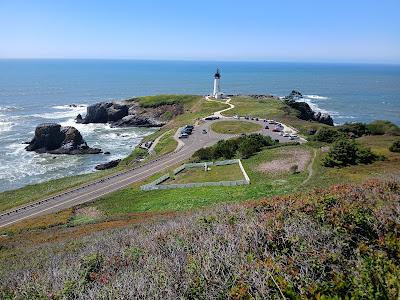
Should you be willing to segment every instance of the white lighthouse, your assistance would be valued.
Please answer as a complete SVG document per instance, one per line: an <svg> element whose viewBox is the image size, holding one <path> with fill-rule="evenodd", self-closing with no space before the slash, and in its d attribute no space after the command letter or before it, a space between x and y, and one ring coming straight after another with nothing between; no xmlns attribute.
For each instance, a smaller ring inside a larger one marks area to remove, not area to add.
<svg viewBox="0 0 400 300"><path fill-rule="evenodd" d="M214 82L213 97L216 99L220 99L222 96L222 94L220 90L220 80L221 76L218 68L214 76Z"/></svg>

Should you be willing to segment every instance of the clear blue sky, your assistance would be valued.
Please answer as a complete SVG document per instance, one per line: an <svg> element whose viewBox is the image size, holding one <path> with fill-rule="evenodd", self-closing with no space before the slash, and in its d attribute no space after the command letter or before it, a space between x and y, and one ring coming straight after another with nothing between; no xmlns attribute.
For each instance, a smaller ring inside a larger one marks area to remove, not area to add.
<svg viewBox="0 0 400 300"><path fill-rule="evenodd" d="M0 0L0 58L110 58L200 60L235 60L345 62L400 63L400 0L204 0L133 0L129 1L119 0Z"/></svg>

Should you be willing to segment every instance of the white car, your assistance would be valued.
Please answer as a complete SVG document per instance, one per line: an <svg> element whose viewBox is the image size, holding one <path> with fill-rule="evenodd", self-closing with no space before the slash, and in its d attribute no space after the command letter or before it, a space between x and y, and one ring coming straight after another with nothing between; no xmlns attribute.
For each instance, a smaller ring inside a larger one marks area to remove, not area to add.
<svg viewBox="0 0 400 300"><path fill-rule="evenodd" d="M290 134L289 133L285 133L284 132L283 137L290 137Z"/></svg>

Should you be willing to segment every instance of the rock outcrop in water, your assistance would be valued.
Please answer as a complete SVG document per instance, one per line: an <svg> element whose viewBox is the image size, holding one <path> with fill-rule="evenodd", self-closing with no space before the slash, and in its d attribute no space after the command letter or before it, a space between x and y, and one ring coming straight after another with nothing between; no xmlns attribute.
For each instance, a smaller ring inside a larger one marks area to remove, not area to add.
<svg viewBox="0 0 400 300"><path fill-rule="evenodd" d="M96 166L95 167L96 170L104 170L116 167L117 165L118 167L118 165L121 160L122 159L116 159L118 160L113 160L106 163L100 164Z"/></svg>
<svg viewBox="0 0 400 300"><path fill-rule="evenodd" d="M167 104L154 107L141 107L133 98L132 100L119 103L109 102L105 102L97 103L88 107L86 116L83 118L80 114L75 118L76 122L85 124L92 123L109 123L111 127L160 127L166 124L166 122L173 117L181 114L184 112L183 105L179 104Z"/></svg>
<svg viewBox="0 0 400 300"><path fill-rule="evenodd" d="M334 125L332 117L328 114L319 112L316 112L312 110L308 103L302 102L303 96L299 91L293 90L288 96L284 98L285 103L291 107L299 111L298 117L303 120L307 120L314 121L328 125L332 126Z"/></svg>
<svg viewBox="0 0 400 300"><path fill-rule="evenodd" d="M97 154L102 152L101 149L89 147L78 130L72 126L63 127L59 124L53 123L45 123L37 126L35 130L35 136L25 149L28 151L34 151L38 153L65 154L75 155L76 154Z"/></svg>

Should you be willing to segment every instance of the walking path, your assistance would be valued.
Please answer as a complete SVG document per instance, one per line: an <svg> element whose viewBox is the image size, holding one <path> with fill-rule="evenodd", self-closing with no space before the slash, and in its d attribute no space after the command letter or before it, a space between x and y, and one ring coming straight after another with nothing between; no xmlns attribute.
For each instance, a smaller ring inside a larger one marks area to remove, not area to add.
<svg viewBox="0 0 400 300"><path fill-rule="evenodd" d="M152 144L148 150L148 151L150 155L154 155L155 153L155 148L158 143L169 131L166 131L155 139Z"/></svg>
<svg viewBox="0 0 400 300"><path fill-rule="evenodd" d="M222 115L222 112L225 112L234 108L236 106L230 103L231 99L232 98L225 98L226 100L225 102L218 100L209 98L211 97L209 96L205 96L206 100L212 102L224 103L229 105L230 107L227 108L213 113L213 115L218 117L221 118L229 118L227 117Z"/></svg>
<svg viewBox="0 0 400 300"><path fill-rule="evenodd" d="M301 185L305 185L311 178L313 175L313 168L314 162L316 158L317 154L317 150L315 149L313 149L313 156L307 168L308 172L308 175L306 179L301 183Z"/></svg>

